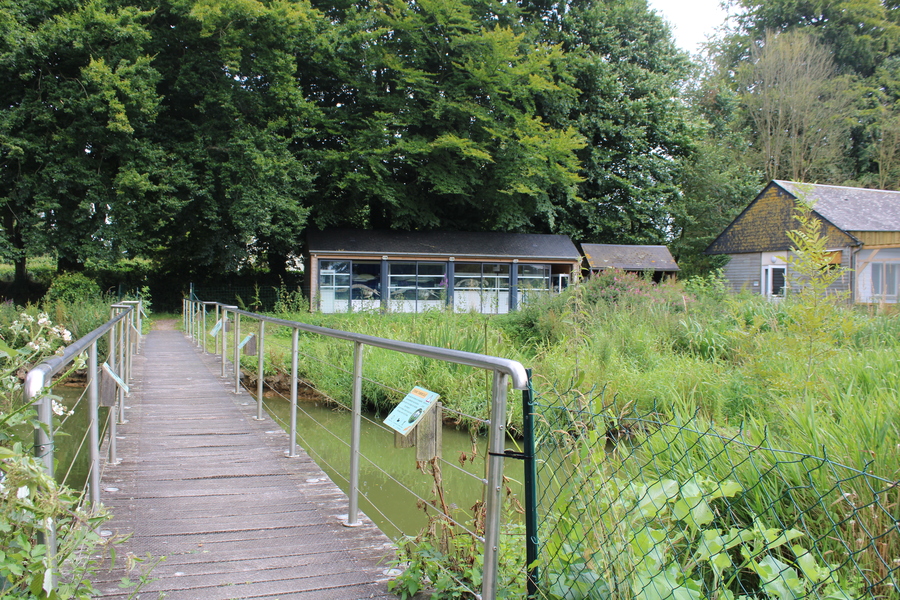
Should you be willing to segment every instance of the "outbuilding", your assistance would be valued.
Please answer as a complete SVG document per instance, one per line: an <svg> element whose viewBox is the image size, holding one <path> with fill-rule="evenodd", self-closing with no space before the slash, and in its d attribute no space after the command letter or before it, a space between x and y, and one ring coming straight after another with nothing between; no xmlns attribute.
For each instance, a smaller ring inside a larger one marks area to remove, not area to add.
<svg viewBox="0 0 900 600"><path fill-rule="evenodd" d="M590 275L597 275L608 269L613 269L644 274L651 273L654 280L658 282L664 277L673 275L681 270L665 245L634 245L596 244L582 243L581 246L586 265L586 269Z"/></svg>
<svg viewBox="0 0 900 600"><path fill-rule="evenodd" d="M469 311L498 314L513 310L542 295L557 292L566 287L574 273L578 274L580 254L568 236L518 233L421 231L411 232L371 230L334 229L310 232L308 236L307 278L312 310L330 313L363 311L420 312L448 307L461 312Z"/></svg>
<svg viewBox="0 0 900 600"><path fill-rule="evenodd" d="M813 217L821 222L821 234L827 241L830 264L844 266L847 272L833 286L834 291L849 291L853 300L858 303L896 303L898 298L898 273L900 265L900 192L895 191L812 184L772 180L748 206L707 248L706 253L727 255L730 259L724 269L725 277L734 291L749 290L770 297L783 297L789 280L791 242L786 233L798 228L795 216L799 201L811 208Z"/></svg>

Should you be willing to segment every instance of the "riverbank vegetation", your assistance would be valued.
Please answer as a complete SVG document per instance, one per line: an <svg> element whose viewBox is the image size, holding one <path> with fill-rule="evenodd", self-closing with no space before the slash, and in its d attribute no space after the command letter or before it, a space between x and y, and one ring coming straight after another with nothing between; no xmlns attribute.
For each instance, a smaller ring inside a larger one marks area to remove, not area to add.
<svg viewBox="0 0 900 600"><path fill-rule="evenodd" d="M534 370L534 386L539 396L563 390L572 407L600 411L606 404L635 414L697 415L724 428L757 428L801 451L819 452L824 445L833 458L861 468L875 456L886 463L900 455L890 439L899 430L896 389L900 389L900 320L890 307L857 308L830 304L832 325L809 321L792 296L777 304L754 294L730 296L716 276L656 284L634 274L612 271L507 315L492 316L443 312L417 314L339 314L279 313L280 317L323 326L430 345L493 354L518 360ZM372 408L388 412L414 384L439 391L450 408L481 418L486 417L489 383L483 372L370 348L366 355L365 398ZM301 356L300 376L329 397L347 400L349 343L301 333L299 340ZM273 335L271 360L285 369L290 335L287 329ZM514 431L521 429L521 406L510 400L510 424ZM847 443L850 433L859 436L855 443Z"/></svg>
<svg viewBox="0 0 900 600"><path fill-rule="evenodd" d="M370 313L331 315L285 312L278 316L339 329L514 358L533 369L538 404L573 410L567 420L545 424L568 465L552 477L570 476L583 484L563 484L561 506L544 506L546 523L569 523L571 531L541 542L609 552L607 536L571 538L581 527L581 510L622 520L609 525L628 540L627 502L600 506L581 489L625 484L629 476L647 486L657 479L683 494L699 470L707 487L716 481L741 492L735 498L713 495L707 500L741 516L735 525L758 536L768 527L792 537L802 534L780 528L803 515L802 538L808 542L793 542L794 552L813 551L823 578L829 564L845 565L826 580L833 590L862 590L862 575L846 562L848 543L871 581L887 576L900 548L891 516L892 498L870 488L900 479L900 386L900 317L892 306L853 308L806 278L806 287L776 303L757 295L728 293L717 275L656 284L632 273L609 272L508 315L493 316L436 312L415 315ZM458 412L486 419L489 381L482 373L369 348L366 353L364 395L370 405L385 414L415 384L440 392L445 405ZM350 388L350 346L347 342L300 334L300 376L331 398L346 404ZM548 565L559 586L555 598L591 597L569 594L583 568L600 573L571 550ZM876 544L858 532L854 541L839 523L841 508L822 507L842 499L865 507L854 513L860 528L881 540ZM283 329L266 342L272 367L284 369L291 335ZM669 528L657 546L660 553L671 554L682 531L662 513L645 517ZM405 546L413 561L441 559L428 536ZM645 442L632 450L642 458L626 461L630 446L622 446L616 461L608 453L622 438ZM511 394L509 420L512 431L522 431L518 394ZM754 576L746 566L736 569L731 584L752 588ZM819 279L842 274L813 268L808 273ZM653 473L630 472L651 459ZM460 557L446 555L443 567L450 568ZM480 552L476 546L462 552L470 558ZM799 457L813 457L811 471ZM648 566L635 554L633 564ZM461 426L478 426L462 417Z"/></svg>

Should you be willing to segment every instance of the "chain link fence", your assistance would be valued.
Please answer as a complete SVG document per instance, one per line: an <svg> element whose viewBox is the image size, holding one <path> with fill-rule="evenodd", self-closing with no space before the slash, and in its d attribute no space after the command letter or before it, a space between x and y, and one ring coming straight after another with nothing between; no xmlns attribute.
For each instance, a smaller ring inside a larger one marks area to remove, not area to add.
<svg viewBox="0 0 900 600"><path fill-rule="evenodd" d="M667 420L655 414L633 415L608 408L592 411L599 399L571 398L555 392L535 398L534 410L537 465L538 559L531 566L537 589L533 597L556 600L604 599L687 600L900 598L900 484L836 463L823 456L812 456L770 447L763 433L758 439L736 428L704 425L701 419Z"/></svg>

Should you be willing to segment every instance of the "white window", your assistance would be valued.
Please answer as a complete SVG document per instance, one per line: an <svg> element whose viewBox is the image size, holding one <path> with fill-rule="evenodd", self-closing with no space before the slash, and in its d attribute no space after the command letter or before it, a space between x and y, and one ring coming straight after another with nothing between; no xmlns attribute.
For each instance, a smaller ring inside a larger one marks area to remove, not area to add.
<svg viewBox="0 0 900 600"><path fill-rule="evenodd" d="M891 262L871 262L873 300L880 301L897 301L898 293L898 280L897 276L898 264Z"/></svg>

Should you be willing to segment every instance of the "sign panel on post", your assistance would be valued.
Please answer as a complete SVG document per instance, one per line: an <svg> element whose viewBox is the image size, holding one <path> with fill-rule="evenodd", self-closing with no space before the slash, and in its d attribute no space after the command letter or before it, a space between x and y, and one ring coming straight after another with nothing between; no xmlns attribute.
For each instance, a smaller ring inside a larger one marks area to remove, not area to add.
<svg viewBox="0 0 900 600"><path fill-rule="evenodd" d="M216 337L221 329L222 325L222 319L219 319L211 330L210 329L209 335L213 337Z"/></svg>
<svg viewBox="0 0 900 600"><path fill-rule="evenodd" d="M437 393L416 386L391 412L383 423L405 436L409 434L433 406L440 397Z"/></svg>

